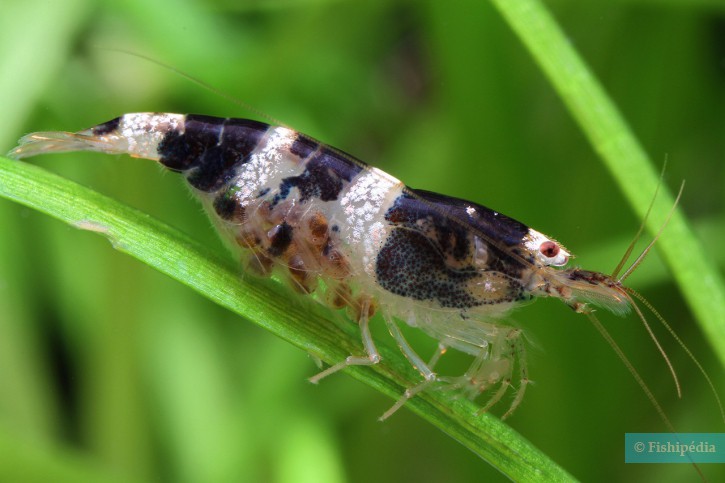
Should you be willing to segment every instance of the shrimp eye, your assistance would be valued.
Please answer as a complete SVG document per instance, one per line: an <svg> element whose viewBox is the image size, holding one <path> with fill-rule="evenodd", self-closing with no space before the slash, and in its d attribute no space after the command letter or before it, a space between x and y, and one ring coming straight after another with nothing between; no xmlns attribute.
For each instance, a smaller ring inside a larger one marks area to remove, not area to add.
<svg viewBox="0 0 725 483"><path fill-rule="evenodd" d="M546 241L540 245L539 250L542 255L548 258L554 258L559 254L560 248L558 244L552 241Z"/></svg>

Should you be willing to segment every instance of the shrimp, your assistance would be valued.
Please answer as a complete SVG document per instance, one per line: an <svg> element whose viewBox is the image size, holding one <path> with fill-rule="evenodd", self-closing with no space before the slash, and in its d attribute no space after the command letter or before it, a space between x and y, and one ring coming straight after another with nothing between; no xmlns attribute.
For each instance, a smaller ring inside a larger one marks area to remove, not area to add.
<svg viewBox="0 0 725 483"><path fill-rule="evenodd" d="M651 247L620 277L576 268L564 268L572 256L565 246L520 222L476 203L408 187L392 176L294 130L251 120L165 113L126 114L81 132L42 132L26 135L8 155L17 159L53 152L92 151L151 159L184 176L218 228L250 271L266 277L276 272L298 292L311 295L332 309L344 309L360 328L364 354L353 354L309 379L313 383L350 366L376 365L382 360L368 326L373 315L379 311L393 339L423 380L408 389L380 419L389 417L415 395L432 386L458 390L471 399L490 392L481 412L491 409L508 391L514 391L512 403L502 417L508 417L522 401L529 379L521 329L503 324L502 320L515 306L537 297L555 297L577 312L587 314L620 356L665 421L666 416L634 368L594 316L592 304L622 316L634 310L648 329L648 324L631 296L651 305L621 283ZM438 349L426 362L403 337L398 320L418 328L439 342ZM448 376L434 371L439 358L450 348L472 356L473 361L464 375ZM679 388L673 368L650 329L650 335L667 362Z"/></svg>

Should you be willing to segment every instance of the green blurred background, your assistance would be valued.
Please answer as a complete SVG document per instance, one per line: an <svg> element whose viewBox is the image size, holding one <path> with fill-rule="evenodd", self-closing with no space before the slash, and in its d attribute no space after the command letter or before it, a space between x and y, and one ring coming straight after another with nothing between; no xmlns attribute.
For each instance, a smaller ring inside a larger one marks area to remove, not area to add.
<svg viewBox="0 0 725 483"><path fill-rule="evenodd" d="M166 111L242 117L259 117L155 64L108 49L122 49L149 56L203 80L291 126L374 164L413 186L474 200L518 219L562 241L586 268L607 272L613 268L640 223L547 82L500 16L486 0L410 1L277 0L196 2L55 0L2 0L0 29L0 151L10 150L19 136L33 130L79 130L131 111ZM4 200L0 201L0 481L44 481L321 482L475 481L504 479L485 462L404 409L383 424L376 420L392 401L342 374L314 387L305 380L318 370L304 353L135 260L114 251L105 240ZM688 183L681 205L703 242L722 266L724 255L725 2L681 0L547 1L560 24L616 102L657 166L669 158L665 183L674 190L683 178ZM695 471L687 465L624 465L624 433L668 431L625 368L587 320L556 301L540 301L514 312L511 322L526 329L532 386L509 424L576 477L590 481L695 479ZM146 212L224 251L207 219L178 178L149 163L124 157L78 154L32 159L36 163ZM600 313L600 318L633 361L678 429L684 432L725 432L711 394L687 357L662 331L658 331L682 379L684 397L679 400L660 356L637 320ZM724 374L656 253L628 280L666 316L725 393ZM725 477L722 465L703 468L712 480Z"/></svg>

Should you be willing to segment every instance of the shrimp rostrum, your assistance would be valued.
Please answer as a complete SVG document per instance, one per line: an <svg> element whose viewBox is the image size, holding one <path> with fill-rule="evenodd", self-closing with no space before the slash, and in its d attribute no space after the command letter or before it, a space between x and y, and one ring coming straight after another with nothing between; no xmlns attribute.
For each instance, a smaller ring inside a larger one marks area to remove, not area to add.
<svg viewBox="0 0 725 483"><path fill-rule="evenodd" d="M26 135L9 155L18 159L46 153L86 150L152 159L171 170L182 173L226 239L236 248L249 270L265 276L276 272L302 294L310 294L333 309L345 309L359 325L365 353L353 354L311 378L312 383L351 365L376 365L381 359L369 329L370 316L379 311L400 350L422 376L383 417L389 416L415 394L431 386L456 388L472 399L486 392L485 411L510 391L514 399L504 416L508 416L521 402L529 379L521 330L500 322L515 305L535 297L557 297L577 312L591 314L592 303L622 316L634 306L631 294L616 277L574 268L564 269L571 255L561 244L526 225L476 203L407 187L395 178L344 153L287 128L249 120L163 113L130 113L81 132L43 132ZM441 355L450 347L474 358L468 370L461 376L439 375L434 368ZM420 329L438 341L438 351L424 359L406 341L398 325L401 321Z"/></svg>

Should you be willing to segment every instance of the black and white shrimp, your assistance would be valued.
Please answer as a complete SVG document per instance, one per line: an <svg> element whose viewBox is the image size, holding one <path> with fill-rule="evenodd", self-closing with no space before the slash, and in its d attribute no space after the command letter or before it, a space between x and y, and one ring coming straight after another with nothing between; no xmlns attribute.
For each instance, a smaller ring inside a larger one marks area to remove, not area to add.
<svg viewBox="0 0 725 483"><path fill-rule="evenodd" d="M273 126L251 120L165 113L137 113L124 115L81 132L37 132L23 137L9 156L19 159L46 153L87 150L149 158L184 176L224 236L246 262L248 269L261 275L280 274L300 293L311 294L333 309L344 309L359 324L365 355L352 355L311 378L312 383L351 365L376 365L381 359L370 331L369 319L379 311L401 351L421 375L423 381L409 389L382 418L387 418L417 393L433 385L458 389L472 399L487 391L490 395L481 410L488 410L509 391L514 391L513 401L503 417L510 415L522 401L529 379L521 329L505 325L501 320L514 306L535 297L556 297L577 312L591 315L593 303L621 316L633 309L643 318L621 278L576 268L563 268L572 256L560 243L514 219L475 203L405 186L401 181L342 152L285 127ZM439 357L450 347L474 357L469 369L461 376L444 376L434 370ZM424 359L405 341L397 321L419 328L439 342L433 357ZM662 415L660 408L630 365L631 370Z"/></svg>

